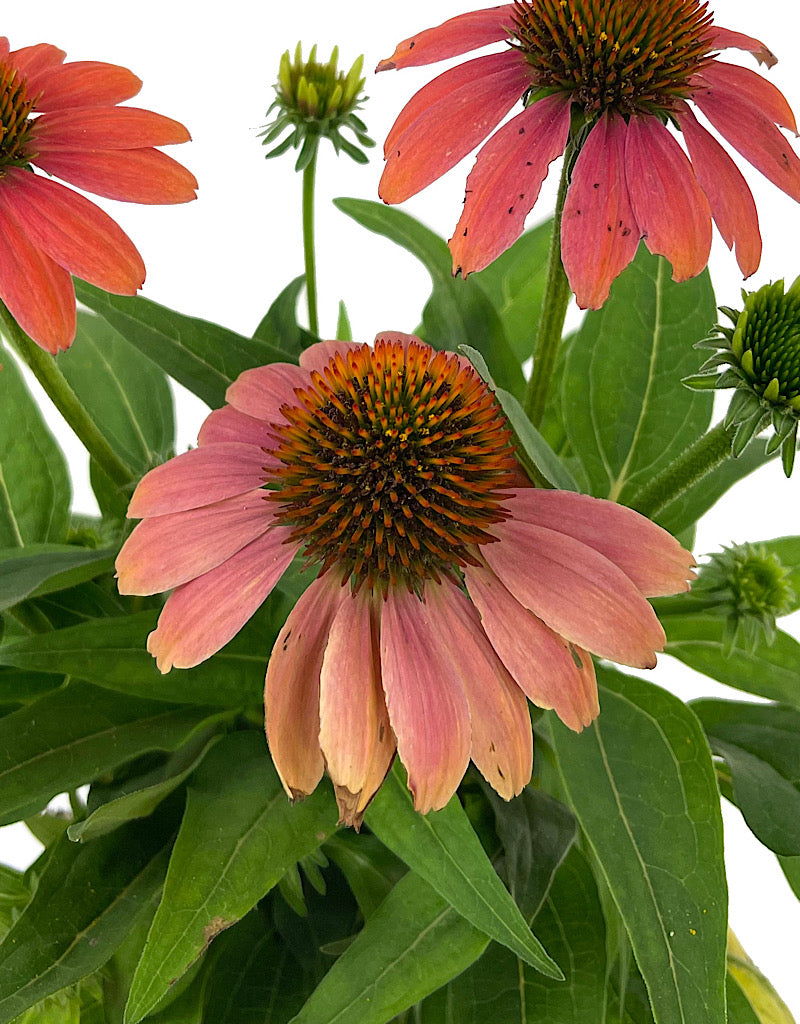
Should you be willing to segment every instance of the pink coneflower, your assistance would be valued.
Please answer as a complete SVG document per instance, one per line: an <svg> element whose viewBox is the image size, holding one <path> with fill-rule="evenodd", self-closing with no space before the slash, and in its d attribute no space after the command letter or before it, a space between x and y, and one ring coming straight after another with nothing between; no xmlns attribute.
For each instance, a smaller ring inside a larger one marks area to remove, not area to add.
<svg viewBox="0 0 800 1024"><path fill-rule="evenodd" d="M208 416L196 448L147 473L133 496L128 515L141 519L116 560L121 593L150 594L174 587L147 645L162 671L196 665L230 640L264 600L298 550L322 568L299 600L275 642L266 674L266 731L272 754L286 790L294 799L312 792L326 769L333 781L343 822L357 825L398 750L418 811L441 808L455 792L470 758L503 798L518 794L531 775L532 739L526 696L578 731L599 713L591 652L627 665L652 668L666 637L646 597L686 590L694 560L669 534L632 510L603 499L528 486L513 455L507 422L493 394L464 358L434 350L410 335L384 334L372 346L323 341L302 353L300 366L276 364L244 372L227 391L228 405Z"/></svg>
<svg viewBox="0 0 800 1024"><path fill-rule="evenodd" d="M154 147L188 141L189 134L180 123L147 110L116 106L138 93L142 82L126 68L90 61L64 63L65 52L45 43L10 51L8 39L0 36L0 297L19 324L41 347L53 353L70 346L75 334L76 306L71 273L115 294L134 294L143 283L146 269L132 241L104 211L71 189L33 171L33 166L87 191L113 199L148 204L181 203L195 198L196 181L191 172Z"/></svg>
<svg viewBox="0 0 800 1024"><path fill-rule="evenodd" d="M445 72L417 93L401 112L385 142L386 164L379 191L386 203L400 203L440 177L487 137L521 98L527 107L496 131L480 151L467 183L465 206L450 244L455 272L468 273L485 267L519 237L551 162L568 148L568 160L577 152L566 199L561 230L562 259L572 289L581 308L600 308L615 277L631 262L641 237L651 251L669 258L677 282L696 275L706 266L710 250L712 217L746 278L760 265L761 241L755 204L745 180L723 147L696 119L690 101L742 156L793 198L800 201L800 162L776 124L796 132L795 119L782 93L755 72L716 60L716 51L730 47L747 50L770 67L777 60L759 40L714 25L705 3L688 0L518 0L513 3L461 15L400 43L392 57L379 63L378 70L428 64L501 40L510 44L503 52L478 57ZM681 131L687 156L670 127Z"/></svg>

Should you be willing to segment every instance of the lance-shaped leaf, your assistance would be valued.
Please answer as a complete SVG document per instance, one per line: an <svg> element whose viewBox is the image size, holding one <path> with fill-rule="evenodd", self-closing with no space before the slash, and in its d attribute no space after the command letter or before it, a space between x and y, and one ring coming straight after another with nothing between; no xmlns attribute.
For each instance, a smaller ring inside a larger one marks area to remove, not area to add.
<svg viewBox="0 0 800 1024"><path fill-rule="evenodd" d="M21 547L30 543L63 541L67 527L71 490L65 459L43 419L36 402L28 390L12 355L0 346L0 480L0 548Z"/></svg>
<svg viewBox="0 0 800 1024"><path fill-rule="evenodd" d="M692 702L691 707L704 727L713 752L725 760L731 773L733 796L747 824L759 840L775 852L784 856L800 856L800 711L787 707L721 700L700 700Z"/></svg>
<svg viewBox="0 0 800 1024"><path fill-rule="evenodd" d="M305 283L305 276L301 275L293 280L276 298L254 332L254 338L266 343L284 353L284 361L296 361L302 351L318 339L299 325L296 312L298 299ZM338 332L336 337L344 340Z"/></svg>
<svg viewBox="0 0 800 1024"><path fill-rule="evenodd" d="M337 811L330 789L321 786L304 803L290 805L269 758L262 734L240 731L217 744L194 775L188 791L186 811L171 859L161 903L155 916L143 954L132 983L125 1017L127 1024L135 1024L149 1013L175 980L189 968L215 936L244 916L277 882L294 863L317 848L336 828Z"/></svg>
<svg viewBox="0 0 800 1024"><path fill-rule="evenodd" d="M421 815L414 810L412 798L395 764L365 815L366 822L379 839L421 876L471 924L510 949L528 964L551 977L563 977L560 969L533 934L514 901L494 870L457 798L453 797L443 810Z"/></svg>
<svg viewBox="0 0 800 1024"><path fill-rule="evenodd" d="M23 548L13 547L0 550L0 611L29 598L70 588L111 570L113 566L114 551L107 549L93 549L77 547L73 545L30 544Z"/></svg>
<svg viewBox="0 0 800 1024"><path fill-rule="evenodd" d="M724 1019L724 997L727 897L722 845L722 823L715 775L706 738L695 716L678 698L645 681L598 667L598 677L602 684L600 716L591 727L576 735L551 716L551 734L560 772L571 804L625 924L636 960L648 989L656 1024L720 1024Z"/></svg>
<svg viewBox="0 0 800 1024"><path fill-rule="evenodd" d="M83 682L74 682L35 701L0 720L0 825L29 816L44 807L53 796L86 783L130 760L150 751L171 751L184 744L201 725L219 712L212 708L169 704L118 695Z"/></svg>

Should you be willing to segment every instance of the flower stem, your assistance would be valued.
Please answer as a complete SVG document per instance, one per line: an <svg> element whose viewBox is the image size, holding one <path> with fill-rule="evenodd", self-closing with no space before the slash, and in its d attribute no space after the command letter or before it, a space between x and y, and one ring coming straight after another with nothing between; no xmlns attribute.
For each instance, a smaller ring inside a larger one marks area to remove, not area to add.
<svg viewBox="0 0 800 1024"><path fill-rule="evenodd" d="M735 428L726 426L721 422L690 445L674 462L661 472L631 498L630 505L644 515L652 519L668 505L728 458L731 454Z"/></svg>
<svg viewBox="0 0 800 1024"><path fill-rule="evenodd" d="M18 354L40 383L55 406L95 461L114 484L121 488L130 485L135 477L133 471L113 450L57 366L55 358L42 350L18 325L4 304L0 303L0 320L5 334Z"/></svg>
<svg viewBox="0 0 800 1024"><path fill-rule="evenodd" d="M308 309L309 327L311 334L319 335L317 305L317 295L314 218L314 198L317 151L316 148L311 159L303 171L302 209L304 258Z"/></svg>
<svg viewBox="0 0 800 1024"><path fill-rule="evenodd" d="M564 270L561 255L561 224L564 206L574 155L570 144L565 155L556 203L549 256L548 273L542 310L535 345L532 373L527 388L525 399L525 409L531 422L538 427L543 417L561 340L564 322L571 295L569 283Z"/></svg>

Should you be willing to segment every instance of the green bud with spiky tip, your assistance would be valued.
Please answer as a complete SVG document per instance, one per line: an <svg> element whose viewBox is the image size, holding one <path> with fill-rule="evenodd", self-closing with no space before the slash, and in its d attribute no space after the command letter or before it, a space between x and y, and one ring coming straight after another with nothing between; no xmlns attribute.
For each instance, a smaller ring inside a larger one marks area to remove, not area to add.
<svg viewBox="0 0 800 1024"><path fill-rule="evenodd" d="M780 450L786 476L791 475L797 444L798 422L800 418L800 277L785 292L783 280L766 285L754 292L742 292L745 307L740 311L720 306L721 311L733 324L733 328L717 325L710 336L695 346L717 350L696 374L683 379L683 384L694 389L719 388L736 388L724 423L736 429L732 450L734 456L740 455L753 437L771 424L774 432L766 447L767 454Z"/></svg>
<svg viewBox="0 0 800 1024"><path fill-rule="evenodd" d="M709 562L701 567L698 580L693 586L693 597L702 601L708 609L712 609L724 619L723 650L729 655L735 645L751 652L762 637L769 645L773 642L776 632L776 619L792 610L796 599L789 572L774 552L769 552L763 543L746 543L725 548L711 556Z"/></svg>
<svg viewBox="0 0 800 1024"><path fill-rule="evenodd" d="M366 80L361 76L364 56L359 56L347 73L338 70L338 47L334 47L329 61L325 64L317 60L316 45L312 47L307 60L303 59L301 46L299 42L292 59L288 50L282 56L275 88L276 96L266 115L276 111L276 116L260 133L264 145L270 145L288 130L288 135L266 154L267 158L278 156L291 148L300 149L295 170L303 171L314 159L320 139L329 138L337 153L344 152L357 162L366 163L369 159L362 149L374 146L374 141L366 134L366 126L356 113L367 98L361 94ZM348 129L355 138L355 142L341 135L342 129Z"/></svg>

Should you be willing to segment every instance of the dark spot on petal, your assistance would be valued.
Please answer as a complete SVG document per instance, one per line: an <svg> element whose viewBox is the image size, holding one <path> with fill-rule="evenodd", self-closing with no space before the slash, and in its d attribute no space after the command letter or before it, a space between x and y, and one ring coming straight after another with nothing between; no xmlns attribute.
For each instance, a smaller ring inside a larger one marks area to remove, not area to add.
<svg viewBox="0 0 800 1024"><path fill-rule="evenodd" d="M532 161L528 160L527 162L526 160L526 166L530 166L529 167L533 165Z"/></svg>
<svg viewBox="0 0 800 1024"><path fill-rule="evenodd" d="M595 189L599 189L601 183L595 182L592 187Z"/></svg>
<svg viewBox="0 0 800 1024"><path fill-rule="evenodd" d="M622 232L622 237L626 237L631 234L631 229L629 228L625 228Z"/></svg>
<svg viewBox="0 0 800 1024"><path fill-rule="evenodd" d="M520 127L518 131L518 134L521 135L525 134L525 129L524 127Z"/></svg>
<svg viewBox="0 0 800 1024"><path fill-rule="evenodd" d="M512 206L508 208L508 214L512 214L514 209L513 204Z"/></svg>
<svg viewBox="0 0 800 1024"><path fill-rule="evenodd" d="M504 774L502 770L498 764L497 769L497 771L500 778L503 779L505 778Z"/></svg>
<svg viewBox="0 0 800 1024"><path fill-rule="evenodd" d="M608 232L612 232L612 230L613 230L611 225L607 225L607 228Z"/></svg>
<svg viewBox="0 0 800 1024"><path fill-rule="evenodd" d="M468 232L468 228L465 228L463 232L463 236L461 237L467 237Z"/></svg>
<svg viewBox="0 0 800 1024"><path fill-rule="evenodd" d="M416 44L416 40L411 40L408 49L412 50Z"/></svg>

